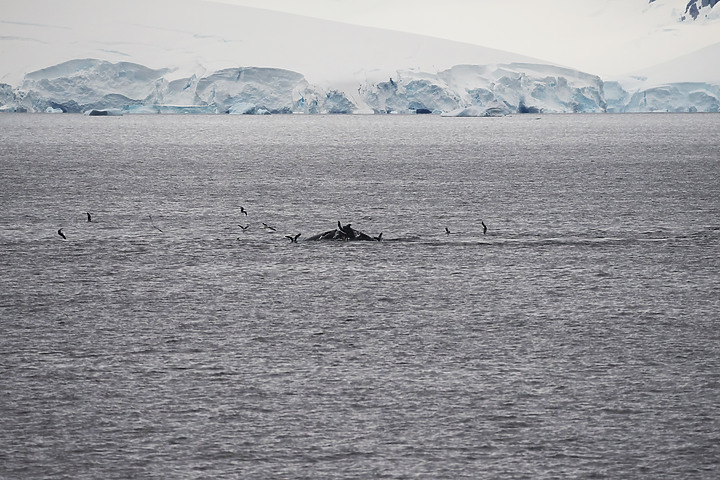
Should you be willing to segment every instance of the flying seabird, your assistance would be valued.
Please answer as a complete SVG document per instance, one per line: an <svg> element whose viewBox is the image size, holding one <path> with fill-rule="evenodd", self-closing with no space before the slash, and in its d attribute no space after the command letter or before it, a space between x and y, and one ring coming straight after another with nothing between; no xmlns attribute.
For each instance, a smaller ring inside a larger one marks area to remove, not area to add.
<svg viewBox="0 0 720 480"><path fill-rule="evenodd" d="M247 216L248 214L246 210L245 210L243 206L240 207L240 212L245 215Z"/></svg>
<svg viewBox="0 0 720 480"><path fill-rule="evenodd" d="M276 228L268 225L267 224L263 222L264 228L268 231L275 232L276 230Z"/></svg>
<svg viewBox="0 0 720 480"><path fill-rule="evenodd" d="M86 212L87 218L87 222L92 222L92 218L90 213L88 212Z"/></svg>
<svg viewBox="0 0 720 480"><path fill-rule="evenodd" d="M159 227L155 225L151 215L149 215L150 220L153 227L158 230L158 231L163 232L163 230L159 228Z"/></svg>
<svg viewBox="0 0 720 480"><path fill-rule="evenodd" d="M241 228L243 232L247 230L249 228L249 224L244 226L242 225L237 225Z"/></svg>
<svg viewBox="0 0 720 480"><path fill-rule="evenodd" d="M291 243L297 243L297 239L301 236L301 232L294 236L288 235L287 235L284 237L289 239Z"/></svg>
<svg viewBox="0 0 720 480"><path fill-rule="evenodd" d="M450 235L451 232L450 231L446 226L445 229L445 233L448 235Z"/></svg>
<svg viewBox="0 0 720 480"><path fill-rule="evenodd" d="M59 236L60 236L64 239L66 239L66 237L62 230L62 228L60 228L57 232Z"/></svg>
<svg viewBox="0 0 720 480"><path fill-rule="evenodd" d="M485 225L483 220L481 220L481 223L483 227L483 234L486 234L487 230L487 226Z"/></svg>

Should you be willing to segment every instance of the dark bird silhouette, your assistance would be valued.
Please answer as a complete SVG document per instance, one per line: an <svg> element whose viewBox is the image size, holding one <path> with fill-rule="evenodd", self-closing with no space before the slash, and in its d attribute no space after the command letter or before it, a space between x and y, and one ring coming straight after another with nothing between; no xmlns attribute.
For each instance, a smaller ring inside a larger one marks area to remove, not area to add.
<svg viewBox="0 0 720 480"><path fill-rule="evenodd" d="M268 225L267 224L263 222L263 224L264 228L268 231L275 232L276 230L276 228Z"/></svg>
<svg viewBox="0 0 720 480"><path fill-rule="evenodd" d="M87 218L87 222L92 222L92 218L90 213L88 212L86 212Z"/></svg>
<svg viewBox="0 0 720 480"><path fill-rule="evenodd" d="M448 235L450 235L451 232L450 231L446 226L445 229L445 233Z"/></svg>
<svg viewBox="0 0 720 480"><path fill-rule="evenodd" d="M483 220L481 220L481 223L483 227L483 234L486 234L487 230L487 226L485 224Z"/></svg>
<svg viewBox="0 0 720 480"><path fill-rule="evenodd" d="M248 214L246 210L245 210L243 206L240 207L240 212L245 215L247 216Z"/></svg>
<svg viewBox="0 0 720 480"><path fill-rule="evenodd" d="M66 239L66 235L63 232L61 227L57 232L59 236L60 236L64 239Z"/></svg>
<svg viewBox="0 0 720 480"><path fill-rule="evenodd" d="M244 225L246 226L241 225L237 225L242 229L243 232L247 230L249 227L249 225Z"/></svg>
<svg viewBox="0 0 720 480"><path fill-rule="evenodd" d="M159 227L155 225L151 215L149 215L150 220L153 227L158 230L158 231L163 232L163 230L159 228Z"/></svg>
<svg viewBox="0 0 720 480"><path fill-rule="evenodd" d="M301 236L301 232L294 236L288 235L287 235L284 237L289 239L291 243L297 243L297 239Z"/></svg>

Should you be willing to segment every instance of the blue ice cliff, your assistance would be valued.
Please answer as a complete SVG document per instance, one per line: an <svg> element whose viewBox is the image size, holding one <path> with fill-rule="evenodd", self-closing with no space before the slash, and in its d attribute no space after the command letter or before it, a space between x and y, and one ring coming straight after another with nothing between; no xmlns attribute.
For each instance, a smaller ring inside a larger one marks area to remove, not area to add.
<svg viewBox="0 0 720 480"><path fill-rule="evenodd" d="M673 83L662 85L645 85L641 79L634 79L630 88L627 83L605 82L597 76L566 68L542 64L518 63L491 65L460 65L434 73L403 69L383 81L362 83L353 91L311 85L301 73L277 68L243 67L224 69L202 77L172 78L172 69L153 69L129 62L111 63L103 60L85 59L70 61L27 74L20 88L0 83L0 111L84 113L95 111L121 113L307 114L392 113L405 114L432 113L450 116L492 116L516 113L679 112L720 112L720 85L705 83Z"/></svg>

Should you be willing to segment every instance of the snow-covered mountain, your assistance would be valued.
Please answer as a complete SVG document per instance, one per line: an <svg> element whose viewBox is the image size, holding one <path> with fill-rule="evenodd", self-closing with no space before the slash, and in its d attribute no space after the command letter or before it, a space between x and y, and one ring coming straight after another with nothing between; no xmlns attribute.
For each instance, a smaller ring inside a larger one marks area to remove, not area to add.
<svg viewBox="0 0 720 480"><path fill-rule="evenodd" d="M372 113L442 113L448 115L490 115L519 112L718 111L720 42L707 46L708 32L718 31L715 1L701 0L669 10L678 0L628 0L634 9L640 1L646 6L648 15L675 22L665 27L682 29L682 54L661 64L634 71L632 75L607 78L506 51L413 34L352 25L261 9L196 0L111 0L96 2L89 0L6 0L0 13L0 83L0 108L4 111L47 111L86 112L94 109L133 113ZM689 49L686 23L692 23L702 48ZM616 0L608 0L596 12L603 20ZM681 20L686 10L700 13ZM587 5L589 0L575 0L573 5Z"/></svg>
<svg viewBox="0 0 720 480"><path fill-rule="evenodd" d="M687 82L699 82L720 84L720 42L651 67L632 72L633 77L645 79L644 83L647 87L660 86L668 83ZM718 66L714 69L708 68L708 64Z"/></svg>
<svg viewBox="0 0 720 480"><path fill-rule="evenodd" d="M720 0L691 0L686 4L685 15L680 19L684 21L688 18L695 20L704 17L708 18L712 14L711 10ZM656 0L650 0L651 3Z"/></svg>
<svg viewBox="0 0 720 480"><path fill-rule="evenodd" d="M461 63L480 64L543 61L526 55L425 36L351 25L297 15L199 0L2 0L0 11L0 82L18 86L22 82L25 74L75 59L95 58L114 62L133 62L153 69L172 68L168 79L196 76L201 77L226 68L247 67L271 67L301 72L311 83L325 86L342 84L354 85L367 79L383 79L396 69L417 68L429 71L448 68Z"/></svg>
<svg viewBox="0 0 720 480"><path fill-rule="evenodd" d="M511 0L485 0L479 1L457 0L408 0L345 2L328 0L215 0L240 5L279 10L336 21L426 35L516 52L555 64L613 79L684 56L720 41L720 9L707 0L695 1L701 13L695 20L687 14L689 0ZM709 57L704 65L707 72L718 71L717 61Z"/></svg>

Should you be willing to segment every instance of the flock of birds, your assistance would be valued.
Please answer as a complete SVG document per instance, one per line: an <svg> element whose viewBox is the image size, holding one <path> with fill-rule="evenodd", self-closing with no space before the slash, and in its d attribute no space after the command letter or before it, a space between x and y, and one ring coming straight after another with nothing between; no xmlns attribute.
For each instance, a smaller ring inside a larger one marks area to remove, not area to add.
<svg viewBox="0 0 720 480"><path fill-rule="evenodd" d="M487 227L483 220L481 220L481 224L483 228L483 234L486 235L487 233ZM445 229L445 233L450 236L451 232L446 226Z"/></svg>
<svg viewBox="0 0 720 480"><path fill-rule="evenodd" d="M310 237L309 240L342 240L346 241L357 240L367 240L382 241L382 232L376 237L369 236L352 228L350 223L343 226L338 220L338 228ZM292 243L297 243L298 239L301 235L301 232L294 235L284 235ZM266 232L277 232L276 228L263 222L263 227ZM161 232L164 231L153 222L152 215L148 215L153 228ZM64 240L68 239L61 227L56 233ZM250 225L243 225L239 224L238 225L244 233L249 229ZM483 220L480 221L483 228L483 234L487 234L487 227ZM92 222L93 220L90 212L86 212L87 222ZM247 210L241 205L240 213L248 216ZM446 235L451 235L449 228L445 226L445 231Z"/></svg>

